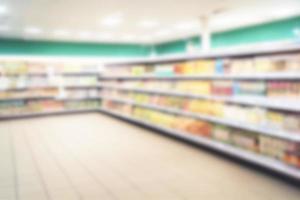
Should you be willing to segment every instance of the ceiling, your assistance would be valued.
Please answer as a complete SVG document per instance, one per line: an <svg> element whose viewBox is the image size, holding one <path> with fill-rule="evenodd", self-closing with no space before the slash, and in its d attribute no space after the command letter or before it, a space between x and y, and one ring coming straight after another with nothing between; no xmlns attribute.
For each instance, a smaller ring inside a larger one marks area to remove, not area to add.
<svg viewBox="0 0 300 200"><path fill-rule="evenodd" d="M274 20L300 15L300 0L247 0L2 0L0 3L0 37L9 38L17 38L39 40L65 41L105 42L128 43L143 43L148 44L161 42L188 37L189 36L200 34L202 28L200 20L204 16L209 16L209 26L212 31L221 31L249 25L257 24Z"/></svg>

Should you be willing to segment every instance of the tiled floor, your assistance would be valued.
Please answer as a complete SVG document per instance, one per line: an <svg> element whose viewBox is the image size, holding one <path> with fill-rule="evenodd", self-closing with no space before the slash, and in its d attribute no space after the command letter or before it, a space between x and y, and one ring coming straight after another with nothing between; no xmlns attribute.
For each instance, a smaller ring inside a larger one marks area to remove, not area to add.
<svg viewBox="0 0 300 200"><path fill-rule="evenodd" d="M79 199L90 200L146 200L150 199L157 200L198 200L202 199L217 200L254 200L300 200L300 189L287 184L260 172L245 167L223 158L158 135L115 119L95 114L66 116L2 122L0 124L0 200L75 200Z"/></svg>

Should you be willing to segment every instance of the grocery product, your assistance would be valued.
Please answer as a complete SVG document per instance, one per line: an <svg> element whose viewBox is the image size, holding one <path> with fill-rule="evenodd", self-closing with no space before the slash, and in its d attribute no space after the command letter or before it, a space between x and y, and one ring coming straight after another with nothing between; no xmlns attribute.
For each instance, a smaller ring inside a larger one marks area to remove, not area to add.
<svg viewBox="0 0 300 200"><path fill-rule="evenodd" d="M232 87L233 87L234 94L232 95L239 95L256 96L264 96L266 93L266 83L263 81L235 81Z"/></svg>
<svg viewBox="0 0 300 200"><path fill-rule="evenodd" d="M273 157L278 159L282 159L284 158L288 143L286 141L274 138L268 137L261 135L259 137L259 149L260 153Z"/></svg>
<svg viewBox="0 0 300 200"><path fill-rule="evenodd" d="M258 138L258 134L256 133L252 133L244 131L238 131L236 130L232 132L231 136L232 144L245 149L256 152L257 150L258 152L258 145L259 143Z"/></svg>
<svg viewBox="0 0 300 200"><path fill-rule="evenodd" d="M227 143L230 143L231 141L231 133L229 128L224 126L217 125L215 126L214 127L212 133L212 138L219 141Z"/></svg>
<svg viewBox="0 0 300 200"><path fill-rule="evenodd" d="M215 73L215 61L213 60L198 60L200 61L195 61L195 74L202 75L210 75Z"/></svg>
<svg viewBox="0 0 300 200"><path fill-rule="evenodd" d="M246 58L244 59L232 59L229 64L230 65L229 68L230 74L238 74L236 75L243 74L251 74L255 73L255 70L254 63L253 59L250 59Z"/></svg>
<svg viewBox="0 0 300 200"><path fill-rule="evenodd" d="M196 81L177 81L175 84L175 89L179 91L188 93L192 94L196 94L209 95L211 94L211 82L209 81L198 81L194 80Z"/></svg>
<svg viewBox="0 0 300 200"><path fill-rule="evenodd" d="M232 96L233 94L233 82L231 81L213 81L212 84L212 93L213 95L222 96Z"/></svg>

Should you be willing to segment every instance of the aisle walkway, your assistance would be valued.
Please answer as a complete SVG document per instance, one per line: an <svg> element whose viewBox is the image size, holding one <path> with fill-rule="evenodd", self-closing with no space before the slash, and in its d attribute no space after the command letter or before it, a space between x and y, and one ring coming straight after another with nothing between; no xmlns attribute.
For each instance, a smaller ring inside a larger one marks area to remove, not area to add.
<svg viewBox="0 0 300 200"><path fill-rule="evenodd" d="M299 200L300 190L265 174L244 167L226 159L169 139L109 117L93 114L65 116L6 122L0 122L0 200L110 200L235 200Z"/></svg>

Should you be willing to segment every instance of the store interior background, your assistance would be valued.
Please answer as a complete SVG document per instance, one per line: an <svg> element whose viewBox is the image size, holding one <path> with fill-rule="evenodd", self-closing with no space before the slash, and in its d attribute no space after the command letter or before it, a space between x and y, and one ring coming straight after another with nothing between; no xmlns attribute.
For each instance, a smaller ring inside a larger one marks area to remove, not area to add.
<svg viewBox="0 0 300 200"><path fill-rule="evenodd" d="M0 200L49 199L123 199L164 199L181 200L216 199L299 200L299 176L300 158L297 153L295 162L290 155L298 150L286 152L284 146L300 144L300 136L285 128L287 118L299 125L298 134L300 129L299 106L300 88L295 92L293 85L299 83L300 17L300 0L132 0L0 0L0 99L4 104L0 110ZM247 72L247 63L257 58L271 59L273 54L279 56L287 54L294 58L297 52L297 71L280 70L273 74L274 67L262 72L253 67ZM212 64L224 59L226 65L228 56L229 61L245 60L238 65L239 72L213 69L197 73L193 71L175 73L176 66L172 63L186 64L209 59ZM200 107L227 108L226 117L181 108L166 103L165 107L151 102L136 103L140 96L150 99L161 99L172 102L176 100L189 104L196 99L202 100ZM229 137L228 141L217 140L210 136L196 135L160 124L167 117L180 126L187 122L217 130ZM275 151L275 155L232 145L230 136L234 135L245 136L253 141L271 141L263 145ZM261 126L260 121L272 111L276 111L273 116L282 116L282 130L276 126ZM233 92L235 81L244 87L255 86L253 99ZM261 84L266 88L273 81L289 87L271 87L271 96L266 92L261 95ZM219 88L232 89L231 94L209 91L214 82ZM241 116L252 116L256 112L259 120L247 123ZM200 85L210 89L202 93L193 93L192 88L201 89ZM157 121L148 120L146 116L151 110ZM184 82L193 87L180 89ZM171 71L157 71L165 66ZM280 159L276 157L278 152L282 153ZM275 102L276 95L282 98Z"/></svg>

